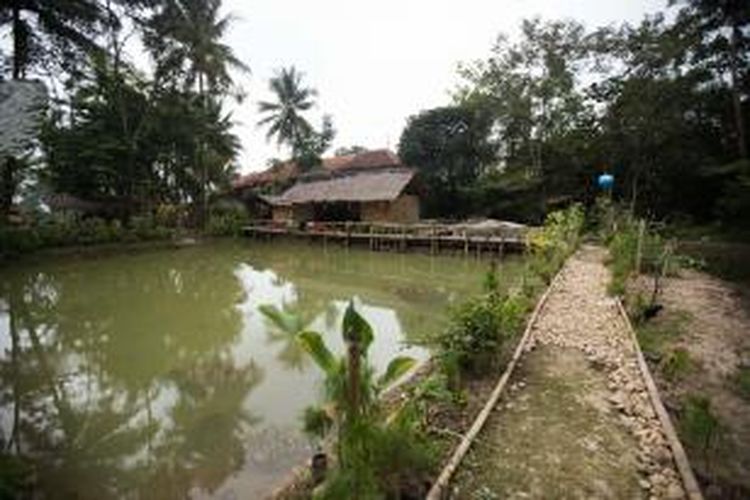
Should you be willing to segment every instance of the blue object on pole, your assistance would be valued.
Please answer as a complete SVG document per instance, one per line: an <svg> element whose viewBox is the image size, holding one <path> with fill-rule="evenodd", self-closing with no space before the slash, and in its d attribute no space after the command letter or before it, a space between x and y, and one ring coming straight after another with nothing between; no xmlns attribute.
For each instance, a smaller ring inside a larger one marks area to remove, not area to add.
<svg viewBox="0 0 750 500"><path fill-rule="evenodd" d="M613 175L604 173L598 176L597 182L599 187L604 190L608 190L611 189L614 183L614 179Z"/></svg>

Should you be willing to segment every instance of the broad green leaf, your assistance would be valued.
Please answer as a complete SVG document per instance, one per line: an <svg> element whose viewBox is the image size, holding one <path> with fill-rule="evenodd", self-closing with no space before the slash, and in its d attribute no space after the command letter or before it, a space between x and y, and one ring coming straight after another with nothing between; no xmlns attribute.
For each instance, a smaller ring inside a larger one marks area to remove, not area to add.
<svg viewBox="0 0 750 500"><path fill-rule="evenodd" d="M298 335L298 341L303 348L313 359L318 366L328 375L334 374L336 368L336 360L334 356L326 346L321 336L317 332L305 331Z"/></svg>
<svg viewBox="0 0 750 500"><path fill-rule="evenodd" d="M345 313L343 321L343 337L346 342L356 342L361 345L363 354L365 354L373 339L373 332L371 327L367 321L355 310L353 301L350 301Z"/></svg>
<svg viewBox="0 0 750 500"><path fill-rule="evenodd" d="M263 304L258 307L259 311L280 330L286 333L295 335L301 331L303 326L301 318L296 313L279 310L276 306L268 304Z"/></svg>
<svg viewBox="0 0 750 500"><path fill-rule="evenodd" d="M393 383L406 373L416 364L416 360L407 356L400 356L391 360L384 374L378 379L378 385L383 388Z"/></svg>

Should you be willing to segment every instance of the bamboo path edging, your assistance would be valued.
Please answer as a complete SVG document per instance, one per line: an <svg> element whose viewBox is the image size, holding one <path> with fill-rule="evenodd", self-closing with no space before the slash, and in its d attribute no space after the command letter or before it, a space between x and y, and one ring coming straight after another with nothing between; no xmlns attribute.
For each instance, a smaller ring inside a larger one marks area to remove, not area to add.
<svg viewBox="0 0 750 500"><path fill-rule="evenodd" d="M440 500L453 475L497 404L514 369L524 352L528 340L538 317L551 292L557 285L567 263L567 258L537 303L528 321L524 332L511 359L486 403L461 441L456 447L452 456L443 469L427 495L425 500Z"/></svg>
<svg viewBox="0 0 750 500"><path fill-rule="evenodd" d="M690 500L703 500L703 496L688 459L687 455L661 399L657 388L641 350L635 331L619 296L616 300L618 310L625 322L635 349L638 366L645 383L652 405L659 420L672 452L673 458L687 495Z"/></svg>

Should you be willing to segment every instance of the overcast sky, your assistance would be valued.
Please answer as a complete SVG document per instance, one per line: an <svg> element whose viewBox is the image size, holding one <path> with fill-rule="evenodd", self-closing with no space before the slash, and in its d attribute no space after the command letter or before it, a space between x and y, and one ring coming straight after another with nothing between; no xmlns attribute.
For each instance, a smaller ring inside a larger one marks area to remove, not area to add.
<svg viewBox="0 0 750 500"><path fill-rule="evenodd" d="M333 148L356 144L372 148L397 146L399 136L408 116L424 109L448 103L450 90L457 85L456 67L458 63L487 56L498 34L515 35L522 19L537 16L547 19L571 18L583 22L588 28L625 21L636 22L647 13L652 14L664 8L667 0L374 0L225 0L225 10L237 17L226 41L251 68L253 73L237 78L249 95L241 105L234 105L235 130L243 144L239 167L244 172L262 169L270 157L285 157L289 153L265 142L265 132L257 127L257 102L268 98L268 80L277 68L293 65L304 73L306 82L319 90L318 106L312 118L317 125L323 112L331 114L338 133Z"/></svg>

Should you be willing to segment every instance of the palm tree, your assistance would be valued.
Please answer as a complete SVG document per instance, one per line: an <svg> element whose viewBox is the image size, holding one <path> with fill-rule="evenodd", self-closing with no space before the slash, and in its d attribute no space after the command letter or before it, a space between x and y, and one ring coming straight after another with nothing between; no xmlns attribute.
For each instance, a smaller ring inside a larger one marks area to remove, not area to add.
<svg viewBox="0 0 750 500"><path fill-rule="evenodd" d="M221 0L166 0L163 9L150 20L145 42L155 56L157 64L157 80L166 77L176 81L183 79L184 86L189 90L197 89L200 105L208 109L207 90L215 95L227 94L233 83L228 68L232 68L249 73L249 67L236 57L230 46L221 42L231 21L233 16L220 17ZM204 225L207 221L208 205L208 188L209 180L205 138L200 136L196 140L196 151L197 165L200 170L202 217Z"/></svg>
<svg viewBox="0 0 750 500"><path fill-rule="evenodd" d="M313 132L313 128L305 118L302 113L312 108L315 104L314 98L317 94L316 90L302 85L303 74L299 72L293 67L283 68L270 80L270 88L276 98L276 102L260 101L258 110L265 115L258 123L259 126L269 126L266 136L268 141L275 136L278 145L285 144L289 145L295 152L302 140Z"/></svg>
<svg viewBox="0 0 750 500"><path fill-rule="evenodd" d="M197 88L199 96L203 99L209 90L213 93L224 93L230 89L233 82L229 72L229 68L249 73L249 67L236 56L230 46L221 42L231 22L234 18L230 15L220 17L221 0L166 0L161 11L154 15L148 24L150 28L145 37L145 43L154 55L157 65L157 77L168 77L178 80L182 79L186 88L191 90Z"/></svg>
<svg viewBox="0 0 750 500"><path fill-rule="evenodd" d="M10 23L13 50L12 65L12 79L25 79L29 66L52 58L58 53L53 47L61 47L67 55L70 48L90 51L99 48L94 40L99 27L107 22L106 12L96 0L12 0L0 3L0 26Z"/></svg>

